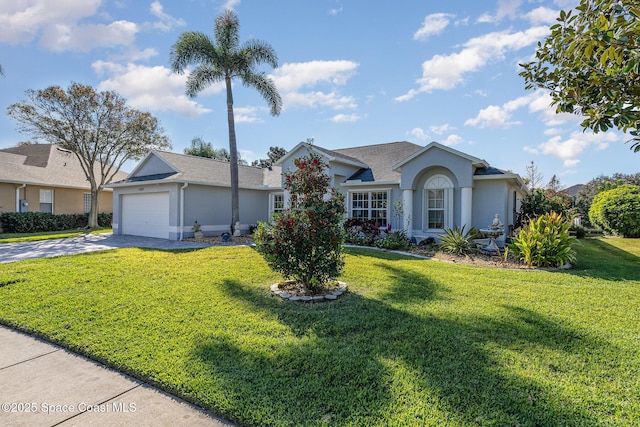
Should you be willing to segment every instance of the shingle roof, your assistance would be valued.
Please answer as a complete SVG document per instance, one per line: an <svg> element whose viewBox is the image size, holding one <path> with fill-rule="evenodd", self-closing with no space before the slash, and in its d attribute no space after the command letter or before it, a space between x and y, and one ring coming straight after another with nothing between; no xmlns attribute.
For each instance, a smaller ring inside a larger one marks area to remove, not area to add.
<svg viewBox="0 0 640 427"><path fill-rule="evenodd" d="M77 158L72 152L63 149L53 144L33 144L3 149L0 149L0 182L22 183L56 187L90 189L90 185ZM114 182L126 178L127 174L119 171L114 178Z"/></svg>
<svg viewBox="0 0 640 427"><path fill-rule="evenodd" d="M156 155L164 160L179 172L175 173L157 174L154 175L129 177L125 182L155 181L174 182L186 182L225 186L230 184L230 162L196 156L160 151L152 151ZM281 187L281 171L279 167L261 168L251 166L239 165L239 186L245 188L266 187Z"/></svg>
<svg viewBox="0 0 640 427"><path fill-rule="evenodd" d="M333 150L333 152L353 158L369 166L370 174L366 169L357 173L362 177L353 179L361 179L364 181L369 181L371 177L376 181L396 181L400 179L400 173L392 170L392 166L415 153L424 147L405 141L372 145L357 147Z"/></svg>
<svg viewBox="0 0 640 427"><path fill-rule="evenodd" d="M314 145L313 148L326 154L337 159L340 159L345 160L351 162L360 163L364 163L359 159L343 153L343 150L331 150L327 149Z"/></svg>
<svg viewBox="0 0 640 427"><path fill-rule="evenodd" d="M505 172L497 168L489 166L490 167L481 167L476 169L474 173L474 175L478 176L497 175L503 175L506 173Z"/></svg>

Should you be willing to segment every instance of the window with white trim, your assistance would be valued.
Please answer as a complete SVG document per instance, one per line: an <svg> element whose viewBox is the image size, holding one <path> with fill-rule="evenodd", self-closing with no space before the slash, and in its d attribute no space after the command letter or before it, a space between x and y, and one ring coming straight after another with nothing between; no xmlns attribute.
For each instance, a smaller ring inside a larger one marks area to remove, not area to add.
<svg viewBox="0 0 640 427"><path fill-rule="evenodd" d="M39 193L39 204L40 212L45 213L49 213L53 214L53 190L46 190L40 189Z"/></svg>
<svg viewBox="0 0 640 427"><path fill-rule="evenodd" d="M389 192L386 190L382 191L350 192L350 198L349 217L366 220L374 220L377 225L381 227L386 227L388 222L388 206Z"/></svg>
<svg viewBox="0 0 640 427"><path fill-rule="evenodd" d="M428 180L425 185L424 196L424 221L423 230L441 230L452 227L453 217L453 184L445 175L435 175Z"/></svg>
<svg viewBox="0 0 640 427"><path fill-rule="evenodd" d="M273 214L283 212L285 208L284 203L285 205L284 198L284 193L272 193L274 194L270 194L270 216L273 216Z"/></svg>
<svg viewBox="0 0 640 427"><path fill-rule="evenodd" d="M83 193L83 212L86 214L90 212L91 208L91 193Z"/></svg>

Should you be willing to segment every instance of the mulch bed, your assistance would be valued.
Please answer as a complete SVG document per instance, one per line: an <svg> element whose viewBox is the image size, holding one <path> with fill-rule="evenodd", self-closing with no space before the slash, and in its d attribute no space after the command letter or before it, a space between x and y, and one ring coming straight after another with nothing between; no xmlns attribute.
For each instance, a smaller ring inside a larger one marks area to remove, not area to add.
<svg viewBox="0 0 640 427"><path fill-rule="evenodd" d="M199 239L191 238L186 238L182 240L186 241L216 245L223 245L227 246L236 245L250 245L254 243L253 239L251 235L242 235L235 237L231 237L231 240L227 242L223 242L222 237L218 236L204 237Z"/></svg>
<svg viewBox="0 0 640 427"><path fill-rule="evenodd" d="M506 261L503 256L501 257L494 255L478 252L468 255L460 256L447 254L436 249L438 248L432 245L430 246L411 246L408 252L414 254L428 257L443 261L454 263L501 268L530 269L529 267L510 256ZM235 245L252 245L254 242L251 235L240 235L242 236L232 237L231 241L227 242L223 242L221 236L216 236L206 237L199 239L191 238L183 239L186 241L228 246Z"/></svg>

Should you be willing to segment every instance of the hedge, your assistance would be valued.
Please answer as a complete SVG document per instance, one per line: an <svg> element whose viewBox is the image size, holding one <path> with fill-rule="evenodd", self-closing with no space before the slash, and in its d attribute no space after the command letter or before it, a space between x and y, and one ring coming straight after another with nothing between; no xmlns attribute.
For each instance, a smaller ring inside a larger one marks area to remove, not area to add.
<svg viewBox="0 0 640 427"><path fill-rule="evenodd" d="M29 233L55 231L59 231L82 228L86 228L88 224L88 214L66 214L54 215L49 213L31 212L18 213L14 212L6 212L0 214L0 223L3 233ZM112 217L112 213L98 213L98 225L101 227L111 227Z"/></svg>

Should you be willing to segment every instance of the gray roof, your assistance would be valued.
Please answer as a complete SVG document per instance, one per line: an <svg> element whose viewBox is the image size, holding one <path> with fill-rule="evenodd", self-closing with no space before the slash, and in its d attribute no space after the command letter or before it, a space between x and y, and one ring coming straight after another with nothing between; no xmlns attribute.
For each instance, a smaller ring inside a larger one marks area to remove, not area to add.
<svg viewBox="0 0 640 427"><path fill-rule="evenodd" d="M177 182L184 182L223 186L229 186L230 178L230 162L195 156L155 150L151 153L157 155L176 171L175 173L158 173L146 176L140 176L134 172L124 183L146 181ZM280 167L262 168L251 166L239 165L239 186L243 188L270 187L281 187L281 171Z"/></svg>
<svg viewBox="0 0 640 427"><path fill-rule="evenodd" d="M363 146L330 150L314 145L309 147L335 159L361 168L346 179L359 180L363 182L398 182L400 178L400 170L397 165L436 145L479 164L474 175L486 178L513 175L505 171L491 167L484 161L433 142L425 147L406 141L399 141L390 143ZM182 154L152 150L125 181L120 182L115 185L133 185L137 182L148 181L159 182L192 183L228 187L230 182L230 166L229 162ZM264 188L268 189L281 188L281 167L262 168L239 165L239 184L241 188ZM295 148L288 153L294 153Z"/></svg>
<svg viewBox="0 0 640 427"><path fill-rule="evenodd" d="M422 146L405 141L388 143L333 150L333 152L356 159L360 162L369 166L369 170L362 170L356 173L355 179L360 179L369 181L371 177L376 181L398 181L400 178L400 173L396 171L392 170L392 166L400 162L423 148Z"/></svg>
<svg viewBox="0 0 640 427"><path fill-rule="evenodd" d="M0 182L4 182L68 188L90 189L90 185L83 171L79 161L74 154L53 144L32 144L8 148L0 149ZM114 182L126 178L127 174L119 171L114 178Z"/></svg>

